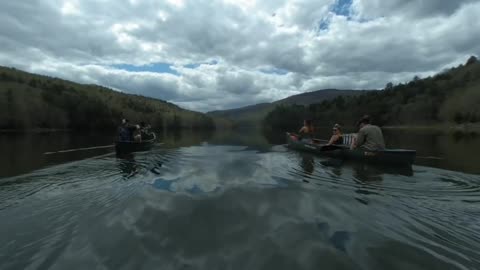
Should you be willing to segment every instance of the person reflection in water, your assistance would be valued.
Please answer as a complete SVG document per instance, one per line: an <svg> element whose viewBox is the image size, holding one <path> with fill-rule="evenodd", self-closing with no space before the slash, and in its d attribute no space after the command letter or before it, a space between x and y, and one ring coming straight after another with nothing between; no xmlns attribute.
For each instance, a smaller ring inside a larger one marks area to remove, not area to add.
<svg viewBox="0 0 480 270"><path fill-rule="evenodd" d="M360 181L361 182L382 182L383 180L383 172L381 168L382 167L369 166L371 165L360 163L355 163L353 164L352 165L354 178Z"/></svg>
<svg viewBox="0 0 480 270"><path fill-rule="evenodd" d="M135 160L134 155L133 153L123 153L121 154L117 154L117 163L118 167L124 178L130 178L137 174L138 170L138 166Z"/></svg>
<svg viewBox="0 0 480 270"><path fill-rule="evenodd" d="M314 172L314 158L312 155L308 154L302 154L301 158L300 163L301 168L304 170L305 174L310 175ZM304 182L308 182L309 181L303 180Z"/></svg>

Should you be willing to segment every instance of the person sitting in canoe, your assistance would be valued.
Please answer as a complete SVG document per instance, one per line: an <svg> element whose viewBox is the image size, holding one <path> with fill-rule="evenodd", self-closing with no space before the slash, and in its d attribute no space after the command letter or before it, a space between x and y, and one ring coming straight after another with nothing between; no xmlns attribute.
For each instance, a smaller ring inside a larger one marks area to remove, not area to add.
<svg viewBox="0 0 480 270"><path fill-rule="evenodd" d="M378 126L372 125L370 123L370 118L368 115L364 115L357 123L359 129L356 138L353 142L351 148L352 149L360 148L365 150L374 151L385 150L385 144L383 134L381 130Z"/></svg>
<svg viewBox="0 0 480 270"><path fill-rule="evenodd" d="M136 125L135 128L135 130L133 132L133 141L136 142L140 142L142 141L142 137L140 125Z"/></svg>
<svg viewBox="0 0 480 270"><path fill-rule="evenodd" d="M341 126L339 124L335 124L332 129L333 133L327 145L334 145L343 144L343 135L341 130Z"/></svg>
<svg viewBox="0 0 480 270"><path fill-rule="evenodd" d="M151 138L152 136L150 129L151 127L144 122L142 121L140 124L140 131L142 140L147 140Z"/></svg>
<svg viewBox="0 0 480 270"><path fill-rule="evenodd" d="M131 125L130 124L128 119L122 119L122 122L119 128L119 141L132 141L133 139L133 131L136 129Z"/></svg>
<svg viewBox="0 0 480 270"><path fill-rule="evenodd" d="M302 140L302 139L305 140L312 141L313 138L314 128L312 124L312 121L308 119L306 119L305 121L304 119L304 124L302 128L299 130L299 134L298 138Z"/></svg>

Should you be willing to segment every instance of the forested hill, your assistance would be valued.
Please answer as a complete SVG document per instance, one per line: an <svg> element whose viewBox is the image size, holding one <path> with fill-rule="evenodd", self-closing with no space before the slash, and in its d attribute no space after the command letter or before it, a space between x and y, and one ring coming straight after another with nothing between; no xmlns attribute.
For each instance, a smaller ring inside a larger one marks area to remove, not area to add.
<svg viewBox="0 0 480 270"><path fill-rule="evenodd" d="M224 118L234 122L234 124L242 126L243 125L256 125L260 124L264 117L277 106L282 105L290 105L294 104L299 105L308 105L312 103L321 102L325 100L329 100L339 96L344 96L359 95L367 92L366 91L350 90L324 89L295 95L270 103L262 103L234 109L218 111L213 111L208 113L209 116Z"/></svg>
<svg viewBox="0 0 480 270"><path fill-rule="evenodd" d="M327 126L337 123L350 126L362 115L369 114L378 125L402 126L433 125L448 123L455 124L480 123L480 63L477 58L472 56L467 63L440 73L432 77L421 79L416 76L410 83L395 85L388 83L384 89L379 91L371 91L359 96L341 96L334 99L312 104L305 106L278 106L264 118L263 125L268 127L286 129L297 127L302 123L302 119L309 118L313 120L317 126Z"/></svg>
<svg viewBox="0 0 480 270"><path fill-rule="evenodd" d="M183 109L175 105L161 100L135 95L127 94L96 85L86 85L49 77L32 74L11 68L0 67L0 129L26 130L31 129L61 129L111 131L117 127L121 118L128 118L133 124L142 121L148 122L156 129L168 128L173 129L187 128L200 129L209 129L214 128L214 122L210 117L204 114Z"/></svg>

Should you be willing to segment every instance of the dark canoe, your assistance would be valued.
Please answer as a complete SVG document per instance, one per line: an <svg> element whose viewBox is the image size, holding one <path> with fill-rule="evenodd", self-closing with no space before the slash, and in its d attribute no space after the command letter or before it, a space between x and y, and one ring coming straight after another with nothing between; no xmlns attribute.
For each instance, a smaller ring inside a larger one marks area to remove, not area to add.
<svg viewBox="0 0 480 270"><path fill-rule="evenodd" d="M392 149L387 149L380 151L371 151L359 149L352 150L346 145L336 145L328 146L326 145L327 141L323 140L316 140L312 143L310 143L300 140L294 134L287 133L287 143L289 148L297 150L309 152L334 158L365 161L370 163L394 165L410 166L414 163L416 155L416 150Z"/></svg>
<svg viewBox="0 0 480 270"><path fill-rule="evenodd" d="M154 145L156 140L156 136L155 133L152 133L153 137L152 138L147 140L143 140L142 142L124 141L116 141L115 144L115 148L117 153L126 153L142 151L146 151L150 149Z"/></svg>

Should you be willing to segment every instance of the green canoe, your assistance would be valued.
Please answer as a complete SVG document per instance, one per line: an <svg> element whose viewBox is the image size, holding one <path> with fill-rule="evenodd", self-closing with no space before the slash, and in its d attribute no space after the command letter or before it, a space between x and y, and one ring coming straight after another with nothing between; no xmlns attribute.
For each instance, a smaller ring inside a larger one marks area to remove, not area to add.
<svg viewBox="0 0 480 270"><path fill-rule="evenodd" d="M128 141L116 141L115 144L115 148L117 153L128 153L142 151L146 151L150 149L155 143L156 139L156 137L155 133L152 133L152 137L147 140L144 140L140 142Z"/></svg>
<svg viewBox="0 0 480 270"><path fill-rule="evenodd" d="M360 149L351 150L348 145L332 145L328 146L326 145L327 141L314 139L313 142L308 142L303 140L299 140L297 136L289 133L286 134L288 147L292 149L309 152L334 158L353 160L358 160L372 163L383 164L409 166L415 162L416 150L392 149L387 149L379 151L371 151Z"/></svg>

